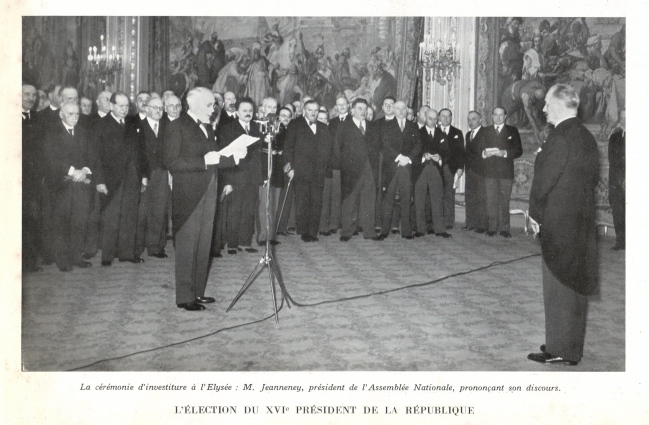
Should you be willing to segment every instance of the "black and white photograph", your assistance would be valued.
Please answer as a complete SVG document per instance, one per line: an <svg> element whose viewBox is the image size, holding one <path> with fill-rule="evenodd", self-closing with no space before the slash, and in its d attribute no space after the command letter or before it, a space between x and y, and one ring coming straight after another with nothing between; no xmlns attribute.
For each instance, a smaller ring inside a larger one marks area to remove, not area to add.
<svg viewBox="0 0 649 425"><path fill-rule="evenodd" d="M7 281L19 305L11 305L11 373L2 379L29 393L29 375L39 382L40 403L58 404L51 422L42 406L28 414L24 402L4 406L11 423L74 423L65 408L89 398L107 414L113 402L126 404L122 423L146 420L136 402L156 410L154 423L172 423L191 413L194 420L239 423L414 423L461 420L465 423L519 423L523 409L529 409L529 420L543 420L543 404L575 409L564 417L568 423L639 423L648 420L641 401L649 388L642 367L644 312L628 305L647 295L637 270L630 276L628 258L637 263L642 251L626 250L626 104L639 116L638 86L626 91L626 31L642 21L612 9L570 18L562 10L508 9L503 6L455 17L451 8L427 6L373 16L331 10L284 16L260 7L233 14L175 6L177 14L120 7L120 15L98 6L95 13L41 13L38 8L12 16L17 57L11 61L13 109L21 102L22 133L11 114L13 179L21 183L10 191L17 218L7 229L16 241ZM624 414L600 415L616 400L624 406ZM84 417L91 423L112 423L96 411ZM642 178L638 168L629 175L635 191ZM498 403L508 412L498 421Z"/></svg>

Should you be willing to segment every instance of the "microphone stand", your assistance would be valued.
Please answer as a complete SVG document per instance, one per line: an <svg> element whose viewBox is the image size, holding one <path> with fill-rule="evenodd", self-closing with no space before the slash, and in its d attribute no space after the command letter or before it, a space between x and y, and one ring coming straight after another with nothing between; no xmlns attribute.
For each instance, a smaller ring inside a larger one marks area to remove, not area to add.
<svg viewBox="0 0 649 425"><path fill-rule="evenodd" d="M277 300L275 288L275 279L280 287L280 294L290 309L289 297L273 256L270 242L271 240L270 190L273 160L272 155L273 147L273 143L280 128L280 124L277 118L274 116L272 121L267 119L262 121L255 121L260 125L260 130L264 136L263 143L266 143L265 135L271 135L271 139L268 143L268 148L267 161L268 169L266 185L266 205L265 214L266 236L265 251L261 258L225 312L228 313L254 281L258 274L264 267L268 267L270 285L276 322L278 324L278 313Z"/></svg>

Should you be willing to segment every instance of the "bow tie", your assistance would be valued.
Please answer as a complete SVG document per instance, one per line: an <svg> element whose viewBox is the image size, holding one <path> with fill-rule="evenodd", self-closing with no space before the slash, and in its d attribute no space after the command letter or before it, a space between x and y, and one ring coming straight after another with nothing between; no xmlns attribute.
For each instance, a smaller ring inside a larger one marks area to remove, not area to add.
<svg viewBox="0 0 649 425"><path fill-rule="evenodd" d="M308 121L309 125L312 126L310 125L315 125L316 122L314 121Z"/></svg>

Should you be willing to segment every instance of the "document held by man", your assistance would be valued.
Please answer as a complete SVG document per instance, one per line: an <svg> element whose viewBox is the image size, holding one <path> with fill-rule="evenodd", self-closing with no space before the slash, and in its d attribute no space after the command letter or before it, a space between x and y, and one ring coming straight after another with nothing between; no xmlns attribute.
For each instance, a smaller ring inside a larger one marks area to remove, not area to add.
<svg viewBox="0 0 649 425"><path fill-rule="evenodd" d="M253 137L247 134L243 134L233 141L229 145L218 152L222 156L230 156L237 152L244 152L248 149L246 148L260 139L257 137Z"/></svg>

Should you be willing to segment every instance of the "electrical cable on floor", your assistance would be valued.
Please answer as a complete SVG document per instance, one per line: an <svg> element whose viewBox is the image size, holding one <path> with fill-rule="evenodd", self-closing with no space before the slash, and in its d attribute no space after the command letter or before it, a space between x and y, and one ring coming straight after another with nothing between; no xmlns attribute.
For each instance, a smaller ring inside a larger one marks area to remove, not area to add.
<svg viewBox="0 0 649 425"><path fill-rule="evenodd" d="M526 255L509 260L492 262L491 264L441 277L428 282L413 284L391 289L359 295L329 300L308 304L303 304L295 301L286 290L285 294L288 300L293 304L299 307L313 307L321 305L350 301L391 293L407 289L423 287L433 285L452 278L482 271L497 266L509 264L519 261L534 257L538 257L542 253L535 253ZM103 363L161 350L206 338L217 334L226 331L262 323L274 317L274 313L264 318L228 327L222 328L210 333L185 340L149 349L143 350L120 356L99 360L89 364L68 370L69 371L77 371ZM278 312L284 307L284 299L282 297Z"/></svg>

